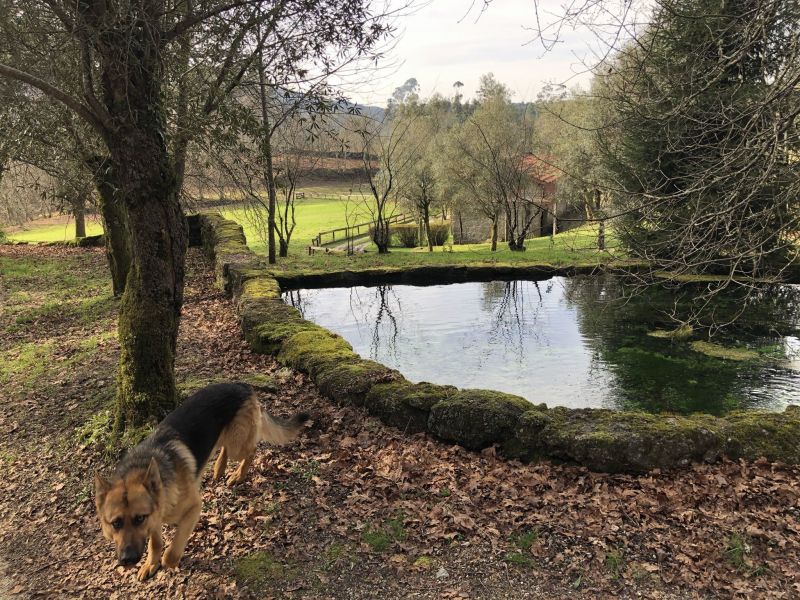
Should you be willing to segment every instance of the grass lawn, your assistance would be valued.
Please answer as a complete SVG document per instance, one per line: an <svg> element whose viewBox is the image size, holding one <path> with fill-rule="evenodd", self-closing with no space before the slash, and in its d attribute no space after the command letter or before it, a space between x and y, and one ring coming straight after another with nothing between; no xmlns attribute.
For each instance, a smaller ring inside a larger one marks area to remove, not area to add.
<svg viewBox="0 0 800 600"><path fill-rule="evenodd" d="M310 257L306 249L319 231L345 226L347 188L313 188L306 198L298 200L296 210L297 227L291 240L288 259L280 259L274 270L283 272L300 270L325 271L348 269L358 270L374 267L431 264L510 264L517 263L555 265L591 265L619 259L619 253L615 250L616 240L612 232L606 232L607 251L597 251L596 227L584 226L557 235L554 239L549 236L527 240L525 252L511 252L505 243L498 243L498 251L491 252L489 243L438 247L430 254L426 248L392 248L389 254L379 256L374 245L370 243L365 253L349 257L333 253L318 253ZM248 242L253 251L261 255L266 254L266 247L243 209L222 210L222 215L243 225ZM359 209L351 221L360 222L369 221L369 214L356 195L352 195L349 210Z"/></svg>
<svg viewBox="0 0 800 600"><path fill-rule="evenodd" d="M15 241L40 242L52 242L72 240L75 236L75 226L72 220L66 223L50 224L38 224L34 222L27 228L8 232L8 239ZM99 220L97 221L87 219L86 228L86 232L87 236L103 234L103 227Z"/></svg>
<svg viewBox="0 0 800 600"><path fill-rule="evenodd" d="M345 193L337 196L335 187L326 195L316 192L308 192L306 197L297 200L295 211L297 224L290 241L290 254L304 254L312 239L321 231L345 226L347 222L346 216L349 211L351 215L350 219L351 225L369 221L368 213L359 194L349 195ZM224 217L238 222L243 225L251 249L260 254L266 254L266 244L260 238L247 210L239 207L220 211Z"/></svg>
<svg viewBox="0 0 800 600"><path fill-rule="evenodd" d="M585 226L557 235L531 239L526 242L527 250L523 252L511 252L505 243L498 243L498 251L491 252L489 243L438 247L430 254L426 248L392 248L389 254L379 256L374 245L370 243L365 253L349 257L334 253L317 253L310 257L306 251L312 239L321 231L345 226L348 211L351 224L369 221L369 212L363 201L363 186L333 183L306 187L299 190L306 196L296 201L296 227L291 239L288 259L280 259L275 269L282 272L303 271L324 271L391 266L437 264L498 264L589 265L609 262L620 258L612 231L607 234L607 250L600 252L596 246L596 229L591 226ZM22 241L54 241L72 239L74 223L53 224L33 224L28 230L8 233L11 239ZM243 207L220 210L222 215L243 225L250 246L258 255L266 255L266 247ZM87 234L102 233L99 222L87 222Z"/></svg>
<svg viewBox="0 0 800 600"><path fill-rule="evenodd" d="M620 258L614 235L607 232L607 250L597 251L597 230L591 226L584 226L556 235L530 239L526 243L526 252L512 252L505 243L498 243L498 250L492 253L489 243L435 247L433 252L428 252L426 248L391 248L389 254L379 255L373 243L368 245L365 252L350 257L337 253L318 252L309 257L307 250L310 240L318 231L338 226L335 220L340 214L338 205L330 201L314 201L297 210L298 227L289 249L289 258L279 260L274 269L281 272L310 271L361 270L374 267L434 264L537 264L558 266L569 265L589 265L611 262ZM242 224L251 249L262 256L266 253L265 244L261 241L241 210L223 211L224 216Z"/></svg>

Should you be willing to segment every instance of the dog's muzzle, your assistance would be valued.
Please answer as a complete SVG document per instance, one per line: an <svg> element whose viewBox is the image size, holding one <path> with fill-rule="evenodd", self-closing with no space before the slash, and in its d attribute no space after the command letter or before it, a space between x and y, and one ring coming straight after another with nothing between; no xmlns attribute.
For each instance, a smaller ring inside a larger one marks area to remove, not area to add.
<svg viewBox="0 0 800 600"><path fill-rule="evenodd" d="M129 547L124 548L120 554L118 560L120 565L126 567L135 565L139 561L141 557L141 553L137 551L137 549L132 546L127 546Z"/></svg>

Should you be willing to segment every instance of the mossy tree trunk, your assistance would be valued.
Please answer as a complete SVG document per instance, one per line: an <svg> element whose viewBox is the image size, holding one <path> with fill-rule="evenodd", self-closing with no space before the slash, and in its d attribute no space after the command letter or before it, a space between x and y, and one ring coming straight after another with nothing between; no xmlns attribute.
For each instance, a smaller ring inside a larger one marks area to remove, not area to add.
<svg viewBox="0 0 800 600"><path fill-rule="evenodd" d="M120 360L118 373L115 430L119 431L160 419L176 405L174 365L179 319L183 299L184 263L188 236L180 204L176 175L161 137L152 134L155 129L148 131L131 130L129 139L140 138L137 142L118 148L113 152L121 186L126 191L125 198L130 236L131 261L120 306L119 324Z"/></svg>
<svg viewBox="0 0 800 600"><path fill-rule="evenodd" d="M179 201L179 170L166 145L166 96L161 86L165 78L161 55L162 45L158 28L160 4L149 2L130 12L131 23L123 19L109 36L118 35L121 42L97 46L107 124L103 136L109 155L109 168L104 172L113 176L115 208L122 207L126 217L130 243L130 262L120 305L118 329L120 349L115 414L115 430L118 434L126 429L156 422L177 405L174 366L179 319L183 300L184 266L188 237L185 220ZM99 23L104 15L91 13L88 18Z"/></svg>
<svg viewBox="0 0 800 600"><path fill-rule="evenodd" d="M116 297L121 296L124 291L132 258L131 237L126 206L114 177L110 166L104 160L104 166L95 173L96 186L99 193L99 202L101 215L103 220L106 255L112 279L113 292Z"/></svg>

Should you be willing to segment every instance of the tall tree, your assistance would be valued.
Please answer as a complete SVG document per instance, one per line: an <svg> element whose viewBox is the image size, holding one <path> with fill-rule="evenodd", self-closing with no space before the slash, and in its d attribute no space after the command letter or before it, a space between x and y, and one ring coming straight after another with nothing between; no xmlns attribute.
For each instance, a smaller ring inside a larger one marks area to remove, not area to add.
<svg viewBox="0 0 800 600"><path fill-rule="evenodd" d="M179 318L182 304L187 231L179 199L186 156L193 130L180 126L189 106L188 87L172 86L170 64L189 66L188 48L203 49L208 60L192 65L190 71L204 82L201 97L195 101L200 118L214 114L240 83L262 51L281 58L280 64L293 64L304 59L286 47L285 41L300 23L323 41L348 35L361 39L378 39L386 29L369 14L368 8L361 0L308 2L297 0L231 2L214 0L168 2L163 0L87 1L49 0L0 0L0 77L14 79L66 106L88 124L103 145L104 155L97 170L101 188L113 193L114 202L123 208L130 241L130 266L126 275L119 317L120 360L117 381L116 431L157 419L176 405L174 365ZM169 130L167 119L169 97L178 98L174 130ZM69 56L67 68L52 64L52 56Z"/></svg>
<svg viewBox="0 0 800 600"><path fill-rule="evenodd" d="M535 221L541 214L543 207L540 198L533 196L533 166L528 157L532 147L533 121L526 108L522 111L511 103L507 88L489 74L481 78L482 84L479 93L481 103L477 110L463 123L454 139L451 154L452 164L463 184L471 188L472 193L482 210L492 222L492 250L496 249L500 215L505 214L508 245L511 250L520 251L525 249L525 241Z"/></svg>

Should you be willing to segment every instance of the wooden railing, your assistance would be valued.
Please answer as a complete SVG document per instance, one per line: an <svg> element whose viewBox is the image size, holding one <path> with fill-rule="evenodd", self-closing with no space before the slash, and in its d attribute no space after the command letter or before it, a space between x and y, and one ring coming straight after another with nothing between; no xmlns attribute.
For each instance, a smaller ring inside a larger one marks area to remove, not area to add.
<svg viewBox="0 0 800 600"><path fill-rule="evenodd" d="M323 231L319 232L312 240L311 244L315 247L320 247L338 242L342 242L356 238L361 237L366 234L374 223L373 220L355 225ZM398 223L405 223L413 219L411 215L399 214L386 218L387 224ZM330 236L329 240L323 238Z"/></svg>

